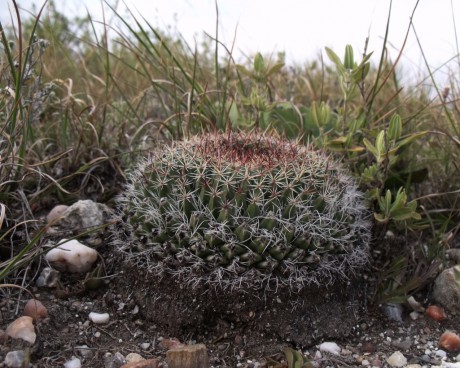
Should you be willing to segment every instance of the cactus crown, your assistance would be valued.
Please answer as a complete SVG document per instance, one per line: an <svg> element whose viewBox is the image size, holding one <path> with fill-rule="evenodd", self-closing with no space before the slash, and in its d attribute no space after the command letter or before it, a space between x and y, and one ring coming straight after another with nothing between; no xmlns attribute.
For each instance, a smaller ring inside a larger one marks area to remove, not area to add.
<svg viewBox="0 0 460 368"><path fill-rule="evenodd" d="M259 134L204 134L155 151L132 172L125 192L120 198L120 207L124 220L123 236L118 234L118 248L132 261L156 274L170 273L190 282L207 282L223 287L241 285L258 287L262 284L288 285L294 289L313 284L333 282L366 263L370 236L370 224L362 195L351 178L337 162L322 153L303 146Z"/></svg>

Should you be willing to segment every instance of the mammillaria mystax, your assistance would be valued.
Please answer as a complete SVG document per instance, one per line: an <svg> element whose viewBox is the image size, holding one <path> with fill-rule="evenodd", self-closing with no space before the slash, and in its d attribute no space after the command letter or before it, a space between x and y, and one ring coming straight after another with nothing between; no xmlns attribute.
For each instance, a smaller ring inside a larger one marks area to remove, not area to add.
<svg viewBox="0 0 460 368"><path fill-rule="evenodd" d="M338 162L322 152L288 141L256 133L216 133L198 136L157 149L139 163L129 176L129 182L119 202L123 228L118 234L117 246L130 260L154 274L170 273L191 283L206 282L221 287L243 285L256 287L268 282L299 288L312 284L328 283L345 278L350 271L363 266L367 261L370 227L369 216L363 197L352 178Z"/></svg>

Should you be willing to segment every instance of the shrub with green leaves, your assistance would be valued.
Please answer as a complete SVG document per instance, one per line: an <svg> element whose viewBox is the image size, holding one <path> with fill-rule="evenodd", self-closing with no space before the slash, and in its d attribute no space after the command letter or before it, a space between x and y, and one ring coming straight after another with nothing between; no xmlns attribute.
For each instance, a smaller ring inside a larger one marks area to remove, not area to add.
<svg viewBox="0 0 460 368"><path fill-rule="evenodd" d="M294 288L299 288L315 283L329 283L348 276L367 261L370 230L369 215L362 196L352 179L338 163L322 153L304 146L255 133L249 134L238 133L216 134L199 136L156 150L130 174L129 183L119 201L124 227L117 235L116 245L130 260L154 274L170 273L192 283L203 281L223 287L240 285L255 286L268 285L271 281Z"/></svg>

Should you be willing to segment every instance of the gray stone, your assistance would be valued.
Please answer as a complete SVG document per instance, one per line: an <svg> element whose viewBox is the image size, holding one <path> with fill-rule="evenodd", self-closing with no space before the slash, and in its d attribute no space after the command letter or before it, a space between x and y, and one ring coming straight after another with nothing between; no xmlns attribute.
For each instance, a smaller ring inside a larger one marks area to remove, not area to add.
<svg viewBox="0 0 460 368"><path fill-rule="evenodd" d="M51 288L59 286L60 280L60 275L59 271L55 270L54 269L50 267L45 267L42 271L37 279L36 284L39 287L49 287Z"/></svg>
<svg viewBox="0 0 460 368"><path fill-rule="evenodd" d="M434 284L433 293L433 297L437 302L441 304L445 307L452 311L457 311L460 301L460 279L456 279L456 277L460 277L460 266L456 266L452 267L445 270L437 277Z"/></svg>
<svg viewBox="0 0 460 368"><path fill-rule="evenodd" d="M406 357L401 353L402 352L396 351L391 356L387 358L387 363L392 367L403 367L407 365L407 361Z"/></svg>
<svg viewBox="0 0 460 368"><path fill-rule="evenodd" d="M7 353L5 358L4 363L7 367L15 368L17 367L18 368L22 367L25 361L26 356L24 351L20 350L16 351L11 351Z"/></svg>
<svg viewBox="0 0 460 368"><path fill-rule="evenodd" d="M119 368L126 364L126 359L121 353L117 352L115 354L107 353L105 354L104 359L104 367L107 368Z"/></svg>
<svg viewBox="0 0 460 368"><path fill-rule="evenodd" d="M60 217L55 219L50 232L52 233L58 231L82 231L89 230L92 228L100 226L107 222L112 212L110 208L103 204L95 202L91 200L80 200L75 203L60 213Z"/></svg>

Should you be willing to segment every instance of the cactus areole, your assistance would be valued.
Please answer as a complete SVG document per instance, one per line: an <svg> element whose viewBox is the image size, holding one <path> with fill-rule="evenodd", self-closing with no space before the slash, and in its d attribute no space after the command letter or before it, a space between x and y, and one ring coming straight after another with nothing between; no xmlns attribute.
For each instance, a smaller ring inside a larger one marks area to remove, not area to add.
<svg viewBox="0 0 460 368"><path fill-rule="evenodd" d="M174 275L190 283L209 283L221 288L234 287L288 286L296 290L312 284L326 284L348 277L367 262L370 233L369 215L362 194L358 191L355 183L340 164L325 154L305 146L256 133L242 133L220 134L216 133L194 137L154 151L136 167L130 175L128 184L119 201L124 226L116 242L118 249L139 266L156 275Z"/></svg>

